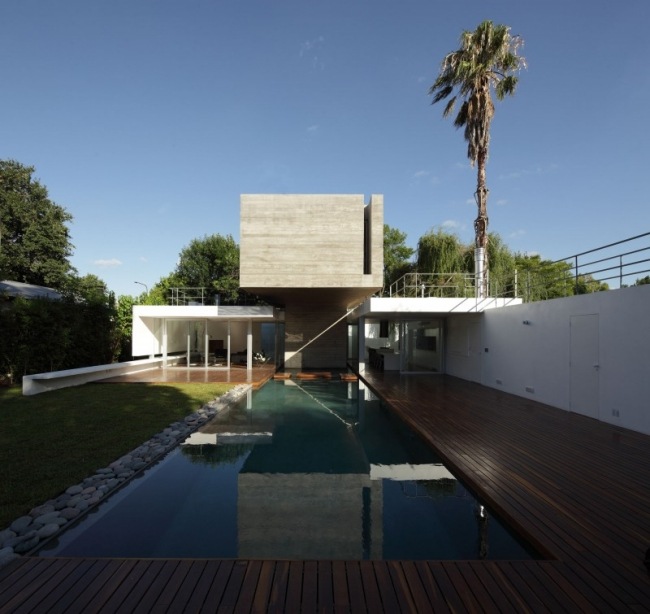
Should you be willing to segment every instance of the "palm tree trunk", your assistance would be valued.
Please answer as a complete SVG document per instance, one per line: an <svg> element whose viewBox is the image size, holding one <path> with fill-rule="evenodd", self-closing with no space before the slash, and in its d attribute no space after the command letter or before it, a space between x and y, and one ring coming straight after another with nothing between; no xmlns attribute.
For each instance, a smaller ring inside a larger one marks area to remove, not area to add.
<svg viewBox="0 0 650 614"><path fill-rule="evenodd" d="M478 215L474 222L475 234L475 270L477 293L478 298L487 298L487 293L488 262L487 251L487 244L488 240L487 229L488 225L487 208L487 200L489 191L486 185L486 172L487 150L481 149L477 157L477 189L475 193L475 198L478 210Z"/></svg>

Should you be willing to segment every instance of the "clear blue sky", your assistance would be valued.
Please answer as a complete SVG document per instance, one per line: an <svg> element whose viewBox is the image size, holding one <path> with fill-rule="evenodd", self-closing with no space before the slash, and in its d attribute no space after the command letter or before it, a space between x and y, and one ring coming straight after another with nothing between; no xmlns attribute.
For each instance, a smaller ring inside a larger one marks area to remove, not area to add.
<svg viewBox="0 0 650 614"><path fill-rule="evenodd" d="M50 199L69 210L74 251L72 262L82 276L93 272L118 294L140 294L139 280L149 286L173 271L179 252L193 239L212 233L231 234L239 241L239 194L246 193L383 193L386 223L405 232L412 247L427 230L443 226L469 242L473 237L475 171L469 167L464 139L426 94L446 53L458 48L459 34L486 19L506 24L523 37L528 69L522 73L516 96L496 105L488 170L490 231L499 233L511 249L555 259L650 230L648 201L650 68L649 0L544 0L472 0L453 2L433 0L3 0L0 10L0 55L2 66L2 119L0 123L0 156L36 167L36 177L49 189Z"/></svg>

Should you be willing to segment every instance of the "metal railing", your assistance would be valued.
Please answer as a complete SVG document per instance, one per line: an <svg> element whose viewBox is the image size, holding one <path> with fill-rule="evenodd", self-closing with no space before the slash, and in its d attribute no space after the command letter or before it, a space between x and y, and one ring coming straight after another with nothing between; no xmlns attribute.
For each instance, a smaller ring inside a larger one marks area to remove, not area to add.
<svg viewBox="0 0 650 614"><path fill-rule="evenodd" d="M562 260L571 263L576 285L581 276L589 275L600 282L617 287L623 287L633 284L639 277L650 273L650 231L636 236L573 255ZM625 245L629 248L625 252L617 253L620 245ZM579 259L585 256L597 258L586 262Z"/></svg>
<svg viewBox="0 0 650 614"><path fill-rule="evenodd" d="M201 305L219 305L219 294L212 289L201 287L172 287L169 291L169 301L170 305L192 306Z"/></svg>
<svg viewBox="0 0 650 614"><path fill-rule="evenodd" d="M529 302L624 287L632 285L650 275L650 232L648 232L553 261L544 261L531 259L520 268L497 275L491 272L488 276L488 297L517 297ZM434 297L467 298L476 296L475 276L471 273L407 273L391 285L383 296L396 297Z"/></svg>
<svg viewBox="0 0 650 614"><path fill-rule="evenodd" d="M257 297L240 291L234 304L231 297L224 297L213 288L203 287L173 287L169 289L168 301L170 305L193 306L231 306L235 305L240 306L267 305Z"/></svg>
<svg viewBox="0 0 650 614"><path fill-rule="evenodd" d="M465 297L474 296L475 288L474 274L465 273L416 273L406 274L389 286L388 297L415 297L419 298L438 297Z"/></svg>

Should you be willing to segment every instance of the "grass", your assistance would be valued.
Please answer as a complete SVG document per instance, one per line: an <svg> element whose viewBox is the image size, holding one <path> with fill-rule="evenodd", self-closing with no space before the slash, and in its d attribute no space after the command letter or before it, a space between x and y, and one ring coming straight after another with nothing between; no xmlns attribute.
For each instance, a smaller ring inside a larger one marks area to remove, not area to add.
<svg viewBox="0 0 650 614"><path fill-rule="evenodd" d="M64 389L24 398L20 387L0 388L0 530L35 506L59 495L64 490L138 446L173 422L198 409L204 404L232 388L234 384L103 384L99 383Z"/></svg>

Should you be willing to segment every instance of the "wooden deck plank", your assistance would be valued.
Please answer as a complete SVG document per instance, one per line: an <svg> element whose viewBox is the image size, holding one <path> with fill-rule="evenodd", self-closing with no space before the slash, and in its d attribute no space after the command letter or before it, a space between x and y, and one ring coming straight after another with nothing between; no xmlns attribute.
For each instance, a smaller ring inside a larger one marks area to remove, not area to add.
<svg viewBox="0 0 650 614"><path fill-rule="evenodd" d="M259 575L259 579L254 592L252 607L252 612L262 612L267 611L270 601L270 597L273 586L276 567L275 561L262 561Z"/></svg>
<svg viewBox="0 0 650 614"><path fill-rule="evenodd" d="M345 565L350 597L350 608L352 612L367 612L363 584L362 582L360 564L358 561L347 561Z"/></svg>
<svg viewBox="0 0 650 614"><path fill-rule="evenodd" d="M276 561L275 566L273 581L269 598L268 609L268 613L280 613L285 611L285 606L287 599L287 590L289 578L289 574L290 566L288 561Z"/></svg>
<svg viewBox="0 0 650 614"><path fill-rule="evenodd" d="M491 600L495 603L496 610L504 614L509 612L518 613L526 611L526 604L520 599L518 595L514 595L504 587L503 583L498 576L494 573L493 569L497 564L493 563L487 564L481 561L477 562L472 561L467 563L476 579L468 578L468 583L474 587L475 582L480 582L490 596Z"/></svg>
<svg viewBox="0 0 650 614"><path fill-rule="evenodd" d="M492 594L478 577L474 571L473 564L466 561L455 563L453 567L462 577L467 587L467 592L473 594L473 599L479 604L481 610L497 611L499 609L496 600L496 596ZM452 568L451 564L448 568Z"/></svg>
<svg viewBox="0 0 650 614"><path fill-rule="evenodd" d="M317 611L318 603L318 563L315 561L305 561L303 565L302 592L300 610L306 612L312 612Z"/></svg>
<svg viewBox="0 0 650 614"><path fill-rule="evenodd" d="M332 561L332 572L333 594L336 611L341 613L350 611L350 596L348 586L345 563L342 561Z"/></svg>
<svg viewBox="0 0 650 614"><path fill-rule="evenodd" d="M227 584L234 567L234 561L230 560L226 561L222 561L215 575L211 579L211 583L203 603L203 608L214 611L219 607L223 595L226 589Z"/></svg>
<svg viewBox="0 0 650 614"><path fill-rule="evenodd" d="M205 561L196 561L195 566L200 573L198 580L191 593L187 601L180 603L182 607L180 609L189 614L202 611L209 594L215 578L216 578L222 565L228 566L228 562L224 562L217 560L209 560Z"/></svg>
<svg viewBox="0 0 650 614"><path fill-rule="evenodd" d="M396 590L386 561L373 561L373 567L374 573L382 606L383 611L397 612L402 609L400 602L405 605L409 600L402 601Z"/></svg>
<svg viewBox="0 0 650 614"><path fill-rule="evenodd" d="M99 612L104 605L119 588L135 573L135 568L137 564L137 560L114 560L110 575L108 575L104 584L95 593L94 599L87 605L86 610L87 614L95 614Z"/></svg>
<svg viewBox="0 0 650 614"><path fill-rule="evenodd" d="M292 561L289 565L289 572L286 595L286 601L285 603L287 611L300 611L302 594L303 578L303 561Z"/></svg>
<svg viewBox="0 0 650 614"><path fill-rule="evenodd" d="M246 575L248 565L246 561L240 561L238 560L233 562L232 570L222 593L217 612L225 612L229 613L234 611L241 595L246 600L248 596L243 594L242 589ZM207 604L209 608L211 604Z"/></svg>
<svg viewBox="0 0 650 614"><path fill-rule="evenodd" d="M322 611L332 612L334 609L333 569L331 561L319 561L317 569L318 603L318 609Z"/></svg>
<svg viewBox="0 0 650 614"><path fill-rule="evenodd" d="M381 598L375 574L374 565L373 561L361 561L359 564L365 604L366 609L370 612L379 612L383 611Z"/></svg>
<svg viewBox="0 0 650 614"><path fill-rule="evenodd" d="M107 613L119 611L128 611L128 604L125 604L130 598L132 591L139 587L141 580L145 575L152 561L136 561L131 572L126 578L112 594L106 596L106 601L103 603L96 603L99 607L99 612ZM132 605L131 609L135 608L136 604Z"/></svg>
<svg viewBox="0 0 650 614"><path fill-rule="evenodd" d="M170 569L168 576L161 579L162 589L159 595L150 607L143 601L143 607L149 607L150 610L163 611L168 610L175 596L180 590L192 566L192 561L180 560L174 568Z"/></svg>
<svg viewBox="0 0 650 614"><path fill-rule="evenodd" d="M256 591L259 581L262 566L261 561L251 561L246 567L242 582L240 591L233 605L233 612L240 614L250 612L253 604Z"/></svg>
<svg viewBox="0 0 650 614"><path fill-rule="evenodd" d="M23 558L14 561L0 572L4 571L0 579L0 611L10 611L13 606L31 598L32 593L41 592L41 588L58 570L56 565L49 564L44 560Z"/></svg>
<svg viewBox="0 0 650 614"><path fill-rule="evenodd" d="M408 612L422 611L424 604L420 606L416 603L414 596L414 592L411 588L405 574L401 561L387 561L387 565L386 570L390 578L397 599L400 604L400 610Z"/></svg>
<svg viewBox="0 0 650 614"><path fill-rule="evenodd" d="M153 579L148 588L138 603L138 610L148 612L153 610L172 580L180 564L179 560L165 560L158 573ZM175 587L178 588L178 583Z"/></svg>
<svg viewBox="0 0 650 614"><path fill-rule="evenodd" d="M108 564L107 560L84 561L83 559L58 587L56 594L47 597L55 603L47 603L47 609L48 613L56 614L68 612L74 608L82 612L94 595L89 591L87 591L87 587L91 586L96 577L101 574L104 569Z"/></svg>

